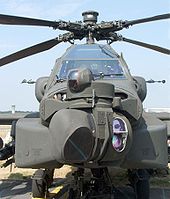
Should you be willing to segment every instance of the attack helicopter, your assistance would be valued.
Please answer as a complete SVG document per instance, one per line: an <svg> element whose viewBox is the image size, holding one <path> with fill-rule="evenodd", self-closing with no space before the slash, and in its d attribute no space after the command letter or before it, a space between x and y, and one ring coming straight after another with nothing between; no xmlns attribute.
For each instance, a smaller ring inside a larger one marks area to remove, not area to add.
<svg viewBox="0 0 170 199"><path fill-rule="evenodd" d="M119 55L112 49L111 44L117 41L123 41L153 50L157 51L164 54L170 55L170 50L165 48L126 38L116 32L125 28L129 28L134 25L160 20L169 19L170 14L166 14L140 19L125 21L121 20L97 23L98 12L94 11L87 11L82 13L83 18L83 22L50 21L23 17L4 15L0 14L0 24L16 25L44 26L69 32L50 40L35 45L7 56L0 59L0 67L26 57L48 50L62 42L69 42L72 44L61 57L57 59L54 67L49 77L41 77L36 81L35 90L35 95L40 104L39 109L39 113L32 113L23 118L19 119L13 123L11 133L13 140L8 149L2 148L0 152L0 159L7 159L14 155L14 160L17 167L38 169L33 177L32 188L33 197L45 197L50 186L53 180L53 172L55 168L59 168L66 164L79 168L74 173L74 183L69 189L69 198L111 198L115 191L109 176L108 167L118 167L127 169L129 180L133 187L137 198L149 198L149 171L153 168L162 168L166 167L168 162L167 143L167 128L166 124L152 114L144 111L142 103L145 99L147 93L146 82L143 77L136 76L132 76L122 55ZM87 181L84 174L84 169L89 169L93 176ZM86 38L86 44L74 44L74 40L81 40ZM108 44L98 44L97 41L106 40Z"/></svg>

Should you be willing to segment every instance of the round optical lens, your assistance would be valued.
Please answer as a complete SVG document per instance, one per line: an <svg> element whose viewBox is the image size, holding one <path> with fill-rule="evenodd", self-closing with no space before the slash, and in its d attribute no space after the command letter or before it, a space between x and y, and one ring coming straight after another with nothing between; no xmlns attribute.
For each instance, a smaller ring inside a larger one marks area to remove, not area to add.
<svg viewBox="0 0 170 199"><path fill-rule="evenodd" d="M117 135L114 135L112 139L112 144L115 150L117 151L121 150L122 146L122 143L121 136Z"/></svg>
<svg viewBox="0 0 170 199"><path fill-rule="evenodd" d="M126 147L126 143L128 135L128 132L127 125L123 118L117 117L113 119L112 126L113 126L112 143L113 148L118 152L122 152L125 148Z"/></svg>

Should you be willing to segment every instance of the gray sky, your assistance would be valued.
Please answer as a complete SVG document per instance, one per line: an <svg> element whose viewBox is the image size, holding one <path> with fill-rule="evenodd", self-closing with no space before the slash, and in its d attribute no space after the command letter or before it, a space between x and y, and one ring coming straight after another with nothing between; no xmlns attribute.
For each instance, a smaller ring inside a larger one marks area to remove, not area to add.
<svg viewBox="0 0 170 199"><path fill-rule="evenodd" d="M94 0L62 0L64 1L52 0L45 1L39 0L0 0L0 14L14 15L52 20L78 21L82 20L81 12L88 10L95 10L100 13L98 21L109 21L122 19L123 20L130 20L158 15L170 12L170 0L145 0L141 1L131 0L127 1L123 0L108 0L104 1ZM56 58L62 55L70 43L64 43L50 50L18 61L7 65L0 68L0 97L1 95L0 111L9 110L12 104L15 104L17 110L38 110L38 103L35 98L34 93L34 85L21 84L22 79L31 79L35 80L41 76L48 76L54 64ZM163 54L130 44L117 42L111 45L118 53L123 52L124 56L132 74L138 76L142 76L147 80L151 79L160 80L165 79L167 84L148 84L148 94L144 104L144 106L148 108L155 107L170 107L170 56L165 55ZM52 39L58 36L63 31L56 31L51 28L43 27L19 26L0 25L0 58L14 52L46 40ZM164 47L170 48L170 20L164 20L160 21L137 25L122 31L119 33L128 38L139 40Z"/></svg>

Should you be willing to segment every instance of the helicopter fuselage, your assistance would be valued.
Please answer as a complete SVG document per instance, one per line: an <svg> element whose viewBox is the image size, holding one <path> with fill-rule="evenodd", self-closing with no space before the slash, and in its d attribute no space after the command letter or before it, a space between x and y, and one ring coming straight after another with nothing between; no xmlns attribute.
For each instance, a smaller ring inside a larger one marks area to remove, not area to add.
<svg viewBox="0 0 170 199"><path fill-rule="evenodd" d="M158 119L144 112L142 103L146 96L146 81L141 77L135 77L131 76L127 65L122 56L119 56L109 45L89 44L72 45L61 58L57 59L53 70L49 78L41 79L37 84L37 90L42 92L36 94L37 98L40 102L40 118L25 118L21 119L17 122L16 129L17 134L16 139L16 147L15 152L16 164L18 167L45 168L52 168L59 167L64 164L74 165L80 167L87 167L92 168L108 166L118 166L128 168L150 168L163 167L167 165L167 158L163 154L167 153L166 140L167 130L165 124ZM23 140L27 140L26 144Z"/></svg>

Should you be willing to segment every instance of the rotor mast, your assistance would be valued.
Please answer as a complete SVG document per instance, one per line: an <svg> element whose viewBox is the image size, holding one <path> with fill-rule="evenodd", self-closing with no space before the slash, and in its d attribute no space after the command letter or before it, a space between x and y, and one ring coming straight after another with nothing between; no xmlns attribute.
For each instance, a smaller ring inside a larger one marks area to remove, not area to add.
<svg viewBox="0 0 170 199"><path fill-rule="evenodd" d="M93 32L95 29L96 28L92 28L96 25L97 21L97 17L99 14L98 12L94 11L87 11L82 13L83 19L83 21L85 25L88 30L88 35L87 33L86 40L87 44L91 44L95 43L94 36L93 37Z"/></svg>

